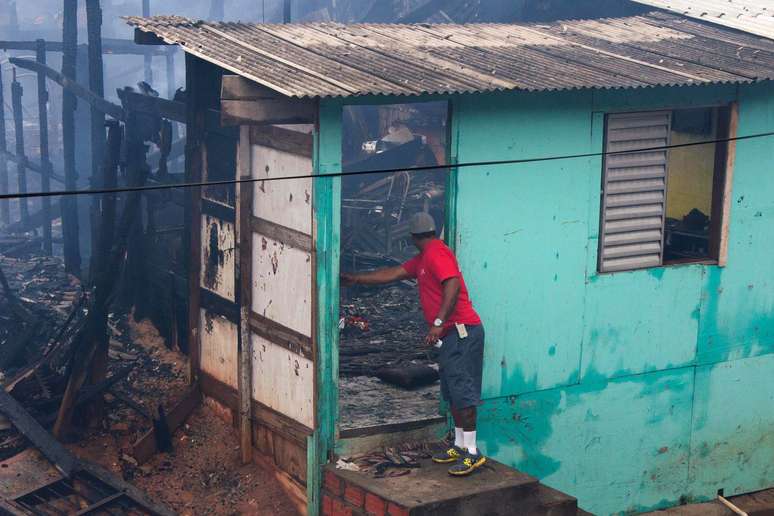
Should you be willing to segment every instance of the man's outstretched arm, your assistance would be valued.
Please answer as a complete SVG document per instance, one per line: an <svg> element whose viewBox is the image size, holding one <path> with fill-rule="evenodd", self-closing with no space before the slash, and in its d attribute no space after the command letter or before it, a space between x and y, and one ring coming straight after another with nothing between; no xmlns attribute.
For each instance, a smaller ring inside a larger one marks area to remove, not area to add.
<svg viewBox="0 0 774 516"><path fill-rule="evenodd" d="M342 285L360 284L365 285L376 285L385 284L410 278L409 274L403 266L396 266L363 273L342 273L340 276Z"/></svg>

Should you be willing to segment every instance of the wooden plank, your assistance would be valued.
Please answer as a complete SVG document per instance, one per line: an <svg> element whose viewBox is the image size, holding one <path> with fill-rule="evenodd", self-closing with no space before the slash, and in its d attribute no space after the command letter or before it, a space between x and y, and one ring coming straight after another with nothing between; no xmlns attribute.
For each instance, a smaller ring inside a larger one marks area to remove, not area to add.
<svg viewBox="0 0 774 516"><path fill-rule="evenodd" d="M313 135L306 133L292 130L272 125L265 126L250 126L250 140L251 144L274 149L289 153L311 158L313 147Z"/></svg>
<svg viewBox="0 0 774 516"><path fill-rule="evenodd" d="M221 85L221 100L240 100L244 101L266 99L287 98L266 87L239 75L223 75Z"/></svg>
<svg viewBox="0 0 774 516"><path fill-rule="evenodd" d="M156 115L171 120L182 122L186 122L186 107L184 103L134 92L124 89L119 91L119 96L126 104L130 109L142 113Z"/></svg>
<svg viewBox="0 0 774 516"><path fill-rule="evenodd" d="M15 58L13 57L8 60L13 64L21 68L28 69L37 73L44 73L47 78L57 83L64 89L83 100L103 113L118 120L124 120L124 113L122 107L108 101L100 97L86 88L82 86L70 78L46 66L25 58Z"/></svg>
<svg viewBox="0 0 774 516"><path fill-rule="evenodd" d="M312 101L297 99L279 98L275 99L260 99L247 101L235 100L221 100L222 125L263 124L308 124L314 122L316 111L316 105Z"/></svg>
<svg viewBox="0 0 774 516"><path fill-rule="evenodd" d="M274 432L284 436L301 445L306 446L306 438L313 434L313 430L298 422L268 407L253 399L251 408L253 416L253 421L265 426ZM239 399L237 389L227 385L202 371L201 376L201 385L202 393L213 398L233 411L238 411Z"/></svg>
<svg viewBox="0 0 774 516"><path fill-rule="evenodd" d="M725 180L723 186L723 200L721 220L720 240L720 246L718 254L718 266L726 266L728 259L728 249L729 231L731 215L731 201L735 159L736 157L736 141L733 140L728 142L727 147L725 167ZM738 135L739 115L739 104L735 102L730 105L728 137L734 138Z"/></svg>
<svg viewBox="0 0 774 516"><path fill-rule="evenodd" d="M253 398L273 410L277 411L309 428L314 428L315 424L313 411L314 373L314 364L312 360L267 339L253 331L253 378Z"/></svg>
<svg viewBox="0 0 774 516"><path fill-rule="evenodd" d="M201 307L200 311L201 345L201 371L205 372L232 388L236 389L238 384L238 324Z"/></svg>
<svg viewBox="0 0 774 516"><path fill-rule="evenodd" d="M313 185L312 177L290 180L271 180L272 179L311 174L313 166L311 157L293 154L258 145L252 145L252 178L257 180L254 195L253 212L255 216L307 234L311 234L311 204ZM261 181L268 178L270 181Z"/></svg>
<svg viewBox="0 0 774 516"><path fill-rule="evenodd" d="M186 203L184 209L185 220L191 225L190 231L185 232L185 236L188 252L185 258L188 272L188 333L187 337L190 361L189 378L190 383L195 382L200 369L201 346L200 339L200 283L201 261L201 201L202 187L186 188ZM187 182L196 183L202 180L204 162L202 144L204 128L204 118L199 107L200 87L196 79L198 60L186 53L185 57L186 71L186 131L185 154L185 178Z"/></svg>
<svg viewBox="0 0 774 516"><path fill-rule="evenodd" d="M23 159L26 169L42 175L45 174L44 169L41 165L27 158ZM0 154L7 160L18 163L20 159L15 153L0 150ZM61 175L49 171L48 173L49 177L61 183L65 183L65 178Z"/></svg>
<svg viewBox="0 0 774 516"><path fill-rule="evenodd" d="M251 225L254 232L271 238L284 244L310 253L312 249L312 236L271 221L256 217L251 217Z"/></svg>
<svg viewBox="0 0 774 516"><path fill-rule="evenodd" d="M252 458L251 404L252 396L252 340L250 332L249 316L251 311L252 249L252 232L250 223L252 212L252 183L246 182L236 184L236 234L237 257L235 274L238 287L239 309L239 379L238 386L240 401L240 450L243 464L249 463ZM243 125L240 129L240 137L237 149L237 174L240 179L251 179L251 158L249 128Z"/></svg>
<svg viewBox="0 0 774 516"><path fill-rule="evenodd" d="M191 386L176 404L171 409L167 414L167 421L170 432L173 432L183 424L193 411L197 407L201 404L202 399L200 387L196 384ZM156 453L156 441L155 428L149 430L132 445L132 455L140 465L146 462Z"/></svg>
<svg viewBox="0 0 774 516"><path fill-rule="evenodd" d="M252 307L253 311L275 321L284 326L304 335L311 336L311 284L312 272L311 253L284 244L267 236L253 234L253 277L252 284L253 292Z"/></svg>
<svg viewBox="0 0 774 516"><path fill-rule="evenodd" d="M297 354L311 360L313 359L312 339L308 336L302 334L280 324L255 312L250 312L250 326L253 332L267 340Z"/></svg>
<svg viewBox="0 0 774 516"><path fill-rule="evenodd" d="M70 476L78 466L78 461L17 402L4 388L0 388L0 412L4 414L16 428L20 432L65 476Z"/></svg>

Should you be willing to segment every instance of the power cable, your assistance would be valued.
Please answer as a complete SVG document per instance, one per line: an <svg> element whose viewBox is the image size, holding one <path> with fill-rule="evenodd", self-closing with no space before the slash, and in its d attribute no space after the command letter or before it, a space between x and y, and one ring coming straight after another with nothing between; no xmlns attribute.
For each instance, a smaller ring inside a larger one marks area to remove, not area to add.
<svg viewBox="0 0 774 516"><path fill-rule="evenodd" d="M0 200L42 197L116 193L198 187L229 185L241 183L268 182L284 180L333 178L361 175L382 174L401 172L409 172L503 165L533 163L561 160L622 155L707 145L740 141L774 136L774 131L749 135L669 145L622 151L611 151L533 158L489 161L468 162L453 164L433 165L404 168L396 168L315 174L309 174L268 178L231 179L227 180L169 184L151 185L136 187L123 187L108 189L68 190L49 192L41 192L0 194Z"/></svg>

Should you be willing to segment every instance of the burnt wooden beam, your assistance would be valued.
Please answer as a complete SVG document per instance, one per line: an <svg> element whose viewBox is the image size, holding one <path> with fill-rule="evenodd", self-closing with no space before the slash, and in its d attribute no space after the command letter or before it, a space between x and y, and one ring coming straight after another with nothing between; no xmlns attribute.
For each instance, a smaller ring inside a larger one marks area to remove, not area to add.
<svg viewBox="0 0 774 516"><path fill-rule="evenodd" d="M17 67L28 69L37 73L41 72L45 74L47 78L59 84L63 89L63 96L77 96L94 108L107 115L119 120L124 120L124 113L121 107L104 99L90 90L77 83L73 78L68 75L69 71L75 72L74 64L70 66L69 59L65 60L63 56L63 63L67 62L68 68L68 73L64 73L64 63L63 66L63 73L58 72L49 67L41 65L34 61L23 58L12 58L8 60Z"/></svg>
<svg viewBox="0 0 774 516"><path fill-rule="evenodd" d="M101 39L102 11L100 5L100 0L86 0L87 31L88 49L88 71L89 89L96 96L104 98L104 78ZM101 182L100 176L104 166L102 157L106 142L105 135L105 115L92 104L90 111L91 122L90 126L91 146L91 186L96 189ZM94 195L91 200L92 215L99 211L101 201L100 196ZM96 226L92 223L92 238L96 237Z"/></svg>
<svg viewBox="0 0 774 516"><path fill-rule="evenodd" d="M23 117L22 104L23 88L20 83L16 80L16 71L14 68L13 73L13 80L11 85L12 99L12 107L14 123L17 161L17 192L22 193L27 193L26 163L26 159L24 140ZM27 223L29 216L29 206L27 198L19 198L20 219L22 223Z"/></svg>
<svg viewBox="0 0 774 516"><path fill-rule="evenodd" d="M43 167L39 164L27 158L24 161L25 167L29 170L37 173L43 175L44 171ZM19 158L16 154L6 150L1 152L0 153L7 161L11 161L18 164L19 162ZM61 175L50 171L49 177L61 183L65 183L64 177Z"/></svg>
<svg viewBox="0 0 774 516"><path fill-rule="evenodd" d="M271 125L273 126L250 126L250 140L252 144L262 146L305 157L311 156L313 151L313 138L311 134L292 130Z"/></svg>
<svg viewBox="0 0 774 516"><path fill-rule="evenodd" d="M0 388L0 412L4 414L16 428L22 434L65 476L71 476L78 466L78 461L41 426L4 388Z"/></svg>
<svg viewBox="0 0 774 516"><path fill-rule="evenodd" d="M300 355L310 360L314 360L312 339L290 328L284 326L255 312L251 312L249 316L250 329L256 334L267 340L292 352Z"/></svg>
<svg viewBox="0 0 774 516"><path fill-rule="evenodd" d="M248 79L238 75L223 75L221 85L221 100L252 100L288 98L266 87Z"/></svg>
<svg viewBox="0 0 774 516"><path fill-rule="evenodd" d="M143 48L139 47L133 40L112 38L102 38L102 48L103 54L110 55L143 55L149 52L155 55L166 55L166 49ZM0 49L7 50L35 51L37 47L36 41L16 41L0 40ZM46 52L63 52L63 43L60 41L45 41L45 48Z"/></svg>
<svg viewBox="0 0 774 516"><path fill-rule="evenodd" d="M156 115L161 117L180 122L186 122L186 113L185 104L178 102L135 92L124 89L118 90L119 97L127 108L140 113Z"/></svg>
<svg viewBox="0 0 774 516"><path fill-rule="evenodd" d="M221 100L221 121L222 125L283 124L310 124L314 122L316 117L317 106L314 101L305 99L274 98L251 100Z"/></svg>
<svg viewBox="0 0 774 516"><path fill-rule="evenodd" d="M193 411L197 407L201 404L202 398L199 386L195 384L188 389L177 403L171 408L166 416L166 421L169 431L172 433L183 424ZM150 460L157 451L157 443L156 428L152 428L140 437L132 446L132 450L131 455L137 460L138 464L142 464Z"/></svg>
<svg viewBox="0 0 774 516"><path fill-rule="evenodd" d="M296 230L268 220L252 216L251 221L252 230L255 232L273 239L300 250L308 252L312 252L313 248L312 236Z"/></svg>
<svg viewBox="0 0 774 516"><path fill-rule="evenodd" d="M0 116L0 194L9 194L9 181L7 163L7 147L5 117L4 88L4 83L2 79L2 67L0 67L0 111L3 116ZM0 201L0 224L10 224L10 201Z"/></svg>
<svg viewBox="0 0 774 516"><path fill-rule="evenodd" d="M110 268L110 254L113 247L116 217L117 194L111 193L100 195L95 195L91 206L92 224L92 248L90 274L90 280L97 289L97 296L94 311L92 334L87 337L95 342L96 348L90 372L89 383L93 385L103 382L107 373L109 344L108 320L109 298L112 286L105 276L114 273ZM109 121L108 136L100 174L92 179L92 186L96 188L115 189L118 185L118 173L122 136L122 129L119 121ZM94 422L102 417L103 401L97 398L89 410L88 417Z"/></svg>
<svg viewBox="0 0 774 516"><path fill-rule="evenodd" d="M238 334L238 352L239 356L238 385L240 400L239 416L240 420L240 450L243 465L252 461L252 427L251 418L252 382L252 362L253 358L250 319L252 303L252 264L253 254L252 250L253 234L251 223L253 208L253 183L249 181L252 177L251 162L251 146L248 127L241 127L240 138L237 145L237 177L245 182L236 183L236 225L236 242L235 283L239 289L239 306L240 310Z"/></svg>
<svg viewBox="0 0 774 516"><path fill-rule="evenodd" d="M48 125L48 92L46 88L46 78L44 73L39 72L37 76L38 109L39 127L39 136L41 169L41 191L50 192L50 182L53 166L50 160ZM45 195L41 200L43 216L43 250L46 255L51 256L53 252L52 246L51 209L51 198ZM42 65L46 66L46 58L45 41L40 39L36 41L36 61Z"/></svg>
<svg viewBox="0 0 774 516"><path fill-rule="evenodd" d="M200 309L201 237L201 186L187 189L184 211L185 220L190 224L190 230L184 233L184 248L189 251L183 254L188 275L188 333L187 337L190 359L189 382L195 382L199 374L200 366ZM200 182L203 175L204 162L202 149L206 124L206 118L201 108L202 86L195 78L199 76L201 61L187 53L184 56L186 67L186 138L185 181L191 183Z"/></svg>
<svg viewBox="0 0 774 516"><path fill-rule="evenodd" d="M53 80L59 79L63 88L62 111L62 139L64 163L65 189L74 191L77 187L77 174L75 158L75 121L76 99L74 92L84 88L77 84L76 79L77 45L77 16L78 4L77 0L64 0L63 7L63 38L62 73L60 74L46 66L46 75ZM64 241L64 258L66 271L79 277L81 273L81 261L79 245L79 234L77 204L77 196L66 196L61 199L62 223L62 229Z"/></svg>

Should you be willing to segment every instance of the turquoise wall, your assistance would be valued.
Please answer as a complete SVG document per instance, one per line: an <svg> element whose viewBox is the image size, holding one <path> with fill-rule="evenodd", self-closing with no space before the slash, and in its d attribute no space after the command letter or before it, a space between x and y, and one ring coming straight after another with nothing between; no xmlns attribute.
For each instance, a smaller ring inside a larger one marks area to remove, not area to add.
<svg viewBox="0 0 774 516"><path fill-rule="evenodd" d="M599 275L596 271L598 245L601 157L458 170L456 215L456 250L471 293L487 328L484 403L479 416L479 435L483 451L579 498L581 507L599 514L644 511L713 497L721 487L727 495L774 486L774 309L774 170L774 139L738 141L734 173L727 267L692 265ZM739 136L774 130L774 87L770 84L744 86L705 86L619 91L547 93L507 93L461 96L453 99L453 156L459 163L596 152L602 151L604 112L694 106L739 101Z"/></svg>

